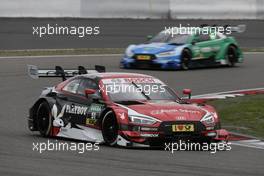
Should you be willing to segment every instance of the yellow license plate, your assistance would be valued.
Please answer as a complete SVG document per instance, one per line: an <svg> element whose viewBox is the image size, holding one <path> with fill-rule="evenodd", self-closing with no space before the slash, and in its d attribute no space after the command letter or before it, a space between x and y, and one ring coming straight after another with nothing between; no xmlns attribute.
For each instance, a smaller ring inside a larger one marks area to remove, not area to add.
<svg viewBox="0 0 264 176"><path fill-rule="evenodd" d="M150 56L146 55L138 55L137 58L137 60L150 60L152 58Z"/></svg>
<svg viewBox="0 0 264 176"><path fill-rule="evenodd" d="M194 130L194 125L192 124L179 124L175 125L172 125L172 131L175 132L193 132Z"/></svg>

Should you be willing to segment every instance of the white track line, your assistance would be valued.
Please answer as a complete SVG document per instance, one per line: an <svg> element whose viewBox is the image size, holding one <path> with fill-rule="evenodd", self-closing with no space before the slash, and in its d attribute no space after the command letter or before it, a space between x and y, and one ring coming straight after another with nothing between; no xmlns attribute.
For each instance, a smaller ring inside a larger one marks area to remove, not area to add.
<svg viewBox="0 0 264 176"><path fill-rule="evenodd" d="M254 88L248 89L236 90L221 92L212 93L197 95L192 96L192 98L200 98L207 97L211 97L221 94L227 94L237 92L235 93L239 92L250 91L256 90L256 91L260 90L264 90L264 87L260 87L262 88Z"/></svg>
<svg viewBox="0 0 264 176"><path fill-rule="evenodd" d="M72 57L106 57L119 56L123 56L123 54L89 54L85 55L51 55L35 56L8 56L0 57L0 59L19 59L34 58L51 58L55 57L57 58Z"/></svg>
<svg viewBox="0 0 264 176"><path fill-rule="evenodd" d="M245 54L264 54L264 52L242 52Z"/></svg>
<svg viewBox="0 0 264 176"><path fill-rule="evenodd" d="M123 54L84 54L82 55L49 55L33 56L4 56L0 57L0 59L17 59L34 58L46 58L55 57L59 58L68 57L101 57L99 56L103 57L107 57L110 56L108 57L117 56L123 56ZM264 54L264 52L244 52L244 54Z"/></svg>
<svg viewBox="0 0 264 176"><path fill-rule="evenodd" d="M241 141L237 141L233 142L231 140L231 145L235 145L245 147L251 148L260 149L264 150L264 142L259 140L245 140Z"/></svg>

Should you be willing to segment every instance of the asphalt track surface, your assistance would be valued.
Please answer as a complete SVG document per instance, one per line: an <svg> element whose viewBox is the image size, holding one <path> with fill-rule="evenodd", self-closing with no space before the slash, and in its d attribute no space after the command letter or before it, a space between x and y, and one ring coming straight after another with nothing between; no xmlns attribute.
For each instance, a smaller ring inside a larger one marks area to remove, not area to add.
<svg viewBox="0 0 264 176"><path fill-rule="evenodd" d="M214 25L212 24L225 25L227 24L232 25L244 24L248 27L244 33L235 33L231 34L239 41L240 46L252 48L260 47L264 47L264 37L263 33L264 29L264 20L168 20L164 19L160 20L143 20L121 19L95 19L57 18L59 19L45 18L41 19L37 18L0 18L0 50L21 49L53 49L76 48L124 48L131 44L136 44L146 42L146 36L155 34L167 27L179 26L181 24L184 26L200 26L201 24L205 24ZM43 26L47 26L47 24L54 26L76 26L100 26L100 34L95 36L88 36L81 38L76 36L62 35L57 36L53 35L44 36L40 38L36 35L32 35L33 31L32 27Z"/></svg>
<svg viewBox="0 0 264 176"><path fill-rule="evenodd" d="M74 68L81 64L88 67L98 63L106 66L108 71L137 72L149 74L157 77L163 80L178 91L184 88L192 88L195 94L209 93L212 92L247 88L264 87L263 77L264 73L263 64L264 66L263 54L258 54L246 54L246 62L234 68L225 68L201 69L186 71L154 71L132 70L121 70L117 67L120 56L94 56L42 57L8 58L0 58L0 98L1 102L0 119L0 175L9 176L13 175L25 176L76 175L80 176L85 175L132 176L150 175L154 176L163 175L199 175L203 176L207 175L224 176L232 175L243 176L264 176L264 170L263 165L264 151L259 149L238 146L232 145L232 151L220 151L215 154L203 151L178 151L172 154L168 151L149 149L133 149L115 148L104 146L100 146L100 151L85 151L82 155L75 151L46 151L40 154L37 150L33 151L33 142L47 142L48 139L40 137L37 133L31 133L27 128L26 118L28 114L28 109L37 98L40 92L43 87L53 85L61 80L58 78L48 79L46 78L34 80L28 77L26 68L27 64L31 64L39 66L39 68L52 68L56 65L60 65L66 68ZM59 140L59 142L65 142L65 140ZM49 139L53 141L56 139Z"/></svg>

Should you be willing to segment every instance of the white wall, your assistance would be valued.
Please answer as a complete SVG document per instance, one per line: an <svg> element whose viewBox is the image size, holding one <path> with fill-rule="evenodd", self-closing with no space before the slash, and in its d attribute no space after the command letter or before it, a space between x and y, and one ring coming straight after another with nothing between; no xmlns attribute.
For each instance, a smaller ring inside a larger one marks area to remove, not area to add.
<svg viewBox="0 0 264 176"><path fill-rule="evenodd" d="M166 18L168 17L169 7L169 1L171 0L81 0L81 17L86 17L99 18L97 17L106 18Z"/></svg>
<svg viewBox="0 0 264 176"><path fill-rule="evenodd" d="M180 0L182 1L176 0L170 0L170 2L171 18L175 19L179 18L180 19L189 18L204 19L208 18L213 19L245 19L243 18L250 19L256 19L257 8L257 4L256 0Z"/></svg>
<svg viewBox="0 0 264 176"><path fill-rule="evenodd" d="M264 19L264 0L256 0L257 11L256 18L259 19Z"/></svg>
<svg viewBox="0 0 264 176"><path fill-rule="evenodd" d="M80 14L81 0L0 0L0 17L80 17Z"/></svg>
<svg viewBox="0 0 264 176"><path fill-rule="evenodd" d="M66 17L99 18L133 18L137 19L144 18L164 18L183 19L187 18L196 19L264 19L264 0L0 0L0 17Z"/></svg>

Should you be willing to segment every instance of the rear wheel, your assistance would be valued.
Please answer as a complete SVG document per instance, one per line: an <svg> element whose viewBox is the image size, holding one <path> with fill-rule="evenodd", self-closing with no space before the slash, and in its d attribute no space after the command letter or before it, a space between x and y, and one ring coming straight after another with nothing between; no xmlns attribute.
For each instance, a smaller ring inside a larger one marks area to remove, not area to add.
<svg viewBox="0 0 264 176"><path fill-rule="evenodd" d="M38 129L41 135L45 137L51 136L50 135L50 134L52 127L52 118L50 108L47 102L42 102L39 107L37 111L37 115Z"/></svg>
<svg viewBox="0 0 264 176"><path fill-rule="evenodd" d="M190 50L184 49L182 53L181 66L182 69L184 70L188 70L189 68L190 61L191 59L191 53L188 51Z"/></svg>
<svg viewBox="0 0 264 176"><path fill-rule="evenodd" d="M117 144L118 132L118 125L117 120L113 111L108 111L104 116L102 122L102 132L104 140L107 145L113 146Z"/></svg>
<svg viewBox="0 0 264 176"><path fill-rule="evenodd" d="M234 67L237 61L237 52L235 47L233 46L229 46L228 48L226 57L227 61L227 65L231 67Z"/></svg>

